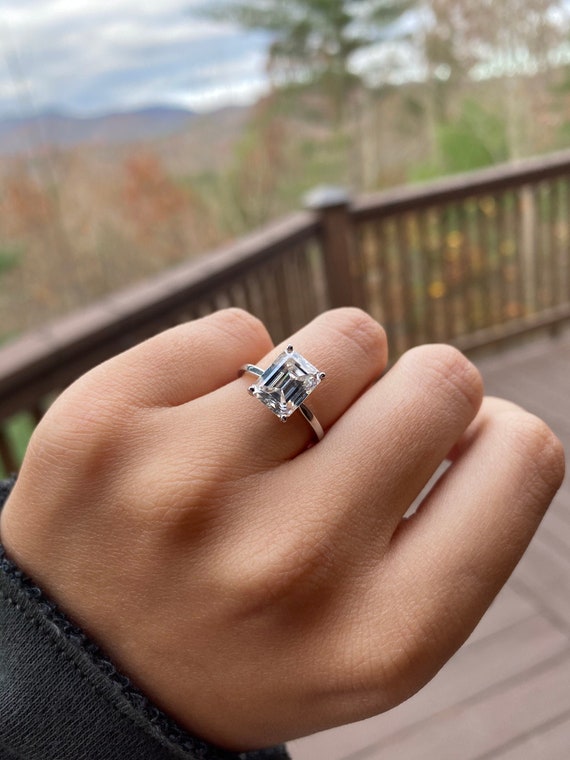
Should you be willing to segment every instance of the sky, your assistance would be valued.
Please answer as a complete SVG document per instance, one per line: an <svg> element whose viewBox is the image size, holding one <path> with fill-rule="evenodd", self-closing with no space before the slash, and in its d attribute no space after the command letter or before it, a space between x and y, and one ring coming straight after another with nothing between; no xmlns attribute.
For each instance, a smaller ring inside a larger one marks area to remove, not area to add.
<svg viewBox="0 0 570 760"><path fill-rule="evenodd" d="M78 115L89 115L161 104L186 107L200 112L231 103L245 103L254 101L266 88L264 66L267 37L261 33L250 33L199 18L195 12L208 0L39 0L0 0L0 119L52 109Z"/></svg>

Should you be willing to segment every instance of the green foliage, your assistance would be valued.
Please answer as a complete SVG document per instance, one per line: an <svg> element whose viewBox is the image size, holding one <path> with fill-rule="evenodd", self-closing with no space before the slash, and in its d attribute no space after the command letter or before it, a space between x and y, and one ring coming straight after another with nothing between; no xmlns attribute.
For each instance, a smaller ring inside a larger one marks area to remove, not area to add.
<svg viewBox="0 0 570 760"><path fill-rule="evenodd" d="M242 234L266 223L277 216L298 209L301 198L318 184L341 184L347 175L347 158L349 154L349 137L335 130L322 136L300 135L284 125L280 112L282 100L278 99L266 111L255 115L235 147L231 163L222 173L206 172L188 177L185 181L199 196L225 237Z"/></svg>
<svg viewBox="0 0 570 760"><path fill-rule="evenodd" d="M558 132L558 140L560 148L567 148L570 143L570 121L564 121L560 126Z"/></svg>
<svg viewBox="0 0 570 760"><path fill-rule="evenodd" d="M34 424L30 415L26 413L21 413L14 416L7 421L3 423L3 429L14 450L16 461L20 463L23 459L26 449L34 428ZM6 471L2 464L0 464L0 477L6 477L11 474Z"/></svg>
<svg viewBox="0 0 570 760"><path fill-rule="evenodd" d="M21 246L9 245L3 245L0 249L0 275L9 271L17 267L24 252Z"/></svg>
<svg viewBox="0 0 570 760"><path fill-rule="evenodd" d="M474 100L467 100L462 105L461 113L457 119L447 124L439 124L436 136L440 161L425 164L415 168L410 174L411 180L426 180L443 175L470 171L504 161L508 160L508 143L505 123L499 116L485 109Z"/></svg>

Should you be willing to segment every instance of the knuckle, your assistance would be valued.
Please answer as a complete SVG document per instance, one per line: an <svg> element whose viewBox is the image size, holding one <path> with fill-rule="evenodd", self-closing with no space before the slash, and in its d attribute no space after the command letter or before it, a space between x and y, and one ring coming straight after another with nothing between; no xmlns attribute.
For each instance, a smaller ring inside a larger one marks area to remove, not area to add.
<svg viewBox="0 0 570 760"><path fill-rule="evenodd" d="M94 382L88 373L67 388L53 403L33 433L28 449L28 456L34 458L37 464L43 463L44 467L49 466L62 471L74 469L78 472L92 472L99 463L112 461L117 451L122 450L128 436L126 432L130 422L127 418L123 419L112 400L112 394L107 394L103 385L99 382Z"/></svg>
<svg viewBox="0 0 570 760"><path fill-rule="evenodd" d="M417 623L413 624L413 634L406 624L401 628L393 622L384 630L384 641L399 642L395 646L378 647L377 621L371 619L363 624L361 615L358 630L349 632L349 645L344 639L340 641L334 658L338 665L337 672L337 684L331 684L339 694L357 695L359 705L369 716L390 709L406 699L416 690L415 679L421 659L421 646Z"/></svg>
<svg viewBox="0 0 570 760"><path fill-rule="evenodd" d="M483 398L483 381L477 368L458 350L452 346L444 344L435 344L416 347L407 352L403 358L404 362L411 366L411 370L416 374L421 374L428 377L439 386L444 388L468 403L476 412L479 408Z"/></svg>
<svg viewBox="0 0 570 760"><path fill-rule="evenodd" d="M521 465L530 475L533 482L541 493L545 491L549 494L553 494L560 486L564 478L565 470L565 455L562 443L546 423L538 417L521 409L510 409L502 414L501 423L504 435L508 440L521 459Z"/></svg>
<svg viewBox="0 0 570 760"><path fill-rule="evenodd" d="M288 538L266 535L264 541L259 540L259 536L250 536L237 542L234 552L229 552L225 559L226 568L229 569L224 586L232 589L232 597L238 601L244 615L256 615L269 609L275 611L286 608L291 612L310 599L316 607L318 598L326 596L334 560L332 548L327 540L293 541Z"/></svg>
<svg viewBox="0 0 570 760"><path fill-rule="evenodd" d="M205 319L210 319L218 328L222 330L233 338L242 341L249 341L259 343L270 346L272 343L268 332L265 326L261 320L245 310L237 307L231 307L216 312Z"/></svg>
<svg viewBox="0 0 570 760"><path fill-rule="evenodd" d="M367 357L378 356L385 357L387 343L386 334L382 326L366 312L356 307L344 307L327 312L323 317L331 329L349 339L359 347Z"/></svg>

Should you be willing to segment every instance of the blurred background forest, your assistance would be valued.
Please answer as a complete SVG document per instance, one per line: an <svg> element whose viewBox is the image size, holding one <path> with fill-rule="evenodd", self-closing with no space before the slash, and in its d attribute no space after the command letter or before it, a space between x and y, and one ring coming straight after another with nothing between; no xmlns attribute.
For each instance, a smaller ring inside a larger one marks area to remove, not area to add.
<svg viewBox="0 0 570 760"><path fill-rule="evenodd" d="M198 256L301 205L304 194L319 184L343 185L355 194L465 171L570 147L570 9L566 1L534 0L416 0L252 0L248 2L210 2L194 12L202 18L266 34L266 91L252 105L224 107L204 114L159 105L132 112L102 114L90 119L45 112L0 120L0 338L1 342L189 257Z"/></svg>

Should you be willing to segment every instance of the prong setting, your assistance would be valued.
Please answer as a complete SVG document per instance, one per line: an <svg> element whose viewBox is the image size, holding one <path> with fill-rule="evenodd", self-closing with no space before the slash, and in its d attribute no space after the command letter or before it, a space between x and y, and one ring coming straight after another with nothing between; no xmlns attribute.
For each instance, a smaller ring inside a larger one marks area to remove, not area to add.
<svg viewBox="0 0 570 760"><path fill-rule="evenodd" d="M249 388L250 393L267 406L283 423L298 409L302 406L307 398L325 377L325 373L320 371L299 353L295 352L293 346L289 345L283 353L278 356L268 369L262 372L258 381Z"/></svg>

